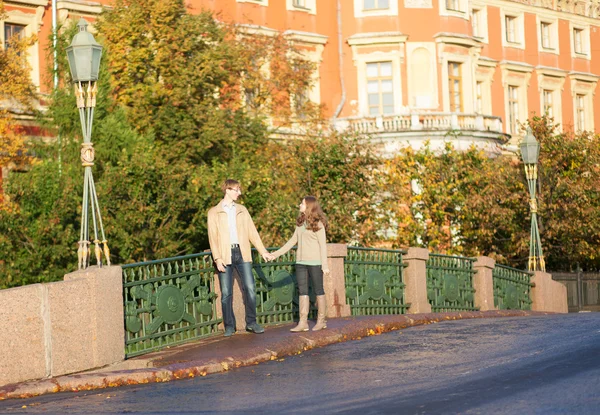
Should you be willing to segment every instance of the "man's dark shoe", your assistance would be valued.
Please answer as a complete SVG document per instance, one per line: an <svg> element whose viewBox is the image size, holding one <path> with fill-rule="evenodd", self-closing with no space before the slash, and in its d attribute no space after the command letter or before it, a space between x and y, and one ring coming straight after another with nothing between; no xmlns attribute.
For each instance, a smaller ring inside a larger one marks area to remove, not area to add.
<svg viewBox="0 0 600 415"><path fill-rule="evenodd" d="M259 325L257 322L253 323L248 325L247 324L246 331L258 334L264 333L264 328Z"/></svg>
<svg viewBox="0 0 600 415"><path fill-rule="evenodd" d="M226 327L225 329L224 336L227 337L231 337L235 332L235 328L231 327Z"/></svg>

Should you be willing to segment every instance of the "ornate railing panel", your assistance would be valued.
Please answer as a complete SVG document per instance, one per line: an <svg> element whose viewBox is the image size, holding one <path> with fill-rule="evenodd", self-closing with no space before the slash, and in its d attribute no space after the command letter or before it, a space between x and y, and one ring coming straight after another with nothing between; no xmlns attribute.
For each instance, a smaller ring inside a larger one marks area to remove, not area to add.
<svg viewBox="0 0 600 415"><path fill-rule="evenodd" d="M405 303L404 294L403 270L404 266L402 258L407 251L348 247L348 255L345 261L345 273L346 301L350 306L352 315L371 315L404 314L410 305Z"/></svg>
<svg viewBox="0 0 600 415"><path fill-rule="evenodd" d="M530 296L532 284L530 281L533 273L501 265L496 265L493 271L494 304L499 310L509 309L531 310L532 301Z"/></svg>
<svg viewBox="0 0 600 415"><path fill-rule="evenodd" d="M473 265L476 259L463 257L434 254L430 254L426 265L427 271L427 285L428 299L432 308L432 312L462 311L477 310L474 303L473 273L474 275Z"/></svg>
<svg viewBox="0 0 600 415"><path fill-rule="evenodd" d="M296 252L293 248L292 250L273 261L266 263L262 262L257 251L253 250L253 269L255 277L257 296L257 320L259 324L270 325L294 322L294 316L298 314L298 296L296 279L295 274L295 258ZM311 298L314 302L314 296L311 291Z"/></svg>
<svg viewBox="0 0 600 415"><path fill-rule="evenodd" d="M139 263L123 265L123 278L125 321L125 357L132 357L173 345L208 336L218 332L217 327L221 320L217 318L213 276L214 270L209 252L179 257Z"/></svg>

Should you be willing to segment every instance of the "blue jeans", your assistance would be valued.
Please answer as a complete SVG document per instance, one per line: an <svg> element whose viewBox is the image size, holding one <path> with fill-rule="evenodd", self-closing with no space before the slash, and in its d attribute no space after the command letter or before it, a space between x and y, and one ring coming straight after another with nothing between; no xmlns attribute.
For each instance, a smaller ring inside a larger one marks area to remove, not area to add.
<svg viewBox="0 0 600 415"><path fill-rule="evenodd" d="M242 290L244 297L246 326L256 322L256 291L254 277L252 271L252 262L243 262L242 254L239 247L232 248L232 264L226 266L226 272L218 273L222 296L221 300L223 319L225 328L230 327L235 330L236 325L235 316L233 310L233 270L236 269L241 279Z"/></svg>

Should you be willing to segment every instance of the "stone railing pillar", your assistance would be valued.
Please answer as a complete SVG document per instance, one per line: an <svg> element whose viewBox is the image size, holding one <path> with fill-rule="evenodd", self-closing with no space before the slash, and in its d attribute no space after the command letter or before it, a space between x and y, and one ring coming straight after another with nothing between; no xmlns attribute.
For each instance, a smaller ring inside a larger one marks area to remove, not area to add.
<svg viewBox="0 0 600 415"><path fill-rule="evenodd" d="M475 290L474 304L480 311L497 310L494 303L493 280L493 272L495 265L495 260L491 258L483 256L479 256L473 267L476 272L473 276L473 286Z"/></svg>
<svg viewBox="0 0 600 415"><path fill-rule="evenodd" d="M0 386L35 379L54 377L101 367L124 360L124 316L121 266L99 267L93 266L64 276L64 281L29 285L0 291L0 355L9 357L0 360Z"/></svg>
<svg viewBox="0 0 600 415"><path fill-rule="evenodd" d="M552 280L551 274L537 270L531 280L531 281L535 286L531 288L532 310L534 311L538 311L562 313L567 313L568 309L567 290L566 286L556 281Z"/></svg>
<svg viewBox="0 0 600 415"><path fill-rule="evenodd" d="M328 254L329 268L331 272L330 278L324 280L324 289L327 300L327 316L331 318L338 317L346 317L351 315L350 307L346 302L345 271L344 262L348 252L346 244L327 244Z"/></svg>
<svg viewBox="0 0 600 415"><path fill-rule="evenodd" d="M123 326L124 320L122 267L118 266L107 266L100 268L95 266L67 274L64 278L65 283L72 281L85 281L88 286L89 297L82 297L81 302L87 304L86 311L89 315L89 330L91 334L90 343L74 346L79 340L76 334L78 330L86 331L85 326L79 328L73 319L69 318L69 313L81 313L85 308L77 308L72 302L70 306L64 305L66 298L59 296L56 304L50 304L51 309L62 302L64 309L69 312L53 313L54 323L57 329L61 324L74 327L73 335L64 341L65 346L57 350L54 346L52 351L54 368L59 362L55 359L61 356L66 362L63 373L70 373L69 362L83 355L77 355L80 350L84 350L84 355L91 353L92 357L92 367L98 367L122 361L125 357L125 335ZM53 290L49 288L49 296L52 302L52 294Z"/></svg>
<svg viewBox="0 0 600 415"><path fill-rule="evenodd" d="M428 300L427 293L427 278L426 263L429 257L429 253L427 249L423 248L409 248L407 253L402 259L407 265L404 271L404 283L406 284L405 293L405 301L410 304L408 311L409 314L424 313L431 313L431 306Z"/></svg>

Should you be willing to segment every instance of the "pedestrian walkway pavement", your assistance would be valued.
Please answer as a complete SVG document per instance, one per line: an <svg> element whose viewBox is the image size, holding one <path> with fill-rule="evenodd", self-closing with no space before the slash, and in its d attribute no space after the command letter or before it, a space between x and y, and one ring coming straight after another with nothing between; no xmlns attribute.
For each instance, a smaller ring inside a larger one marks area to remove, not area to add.
<svg viewBox="0 0 600 415"><path fill-rule="evenodd" d="M26 398L43 394L69 391L74 392L129 385L162 382L208 375L301 353L306 350L346 341L357 340L366 337L404 328L461 319L527 316L540 316L552 313L514 310L497 311L436 313L425 314L361 316L329 319L325 331L292 333L288 330L294 325L290 324L266 328L265 334L237 333L231 337L216 336L164 349L95 370L52 378L7 385L0 387L0 400L11 398ZM315 322L310 322L311 328Z"/></svg>

